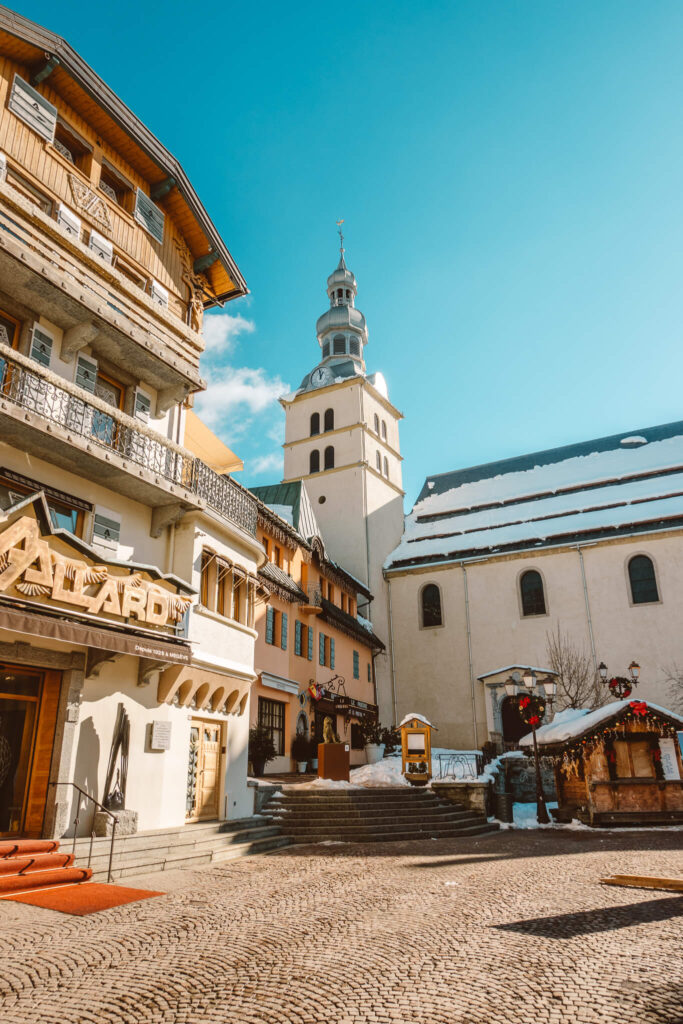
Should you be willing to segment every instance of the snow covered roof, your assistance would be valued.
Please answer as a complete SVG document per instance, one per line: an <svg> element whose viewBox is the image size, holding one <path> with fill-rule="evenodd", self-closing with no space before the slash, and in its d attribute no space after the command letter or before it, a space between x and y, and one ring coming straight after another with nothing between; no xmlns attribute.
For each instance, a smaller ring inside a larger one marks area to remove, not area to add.
<svg viewBox="0 0 683 1024"><path fill-rule="evenodd" d="M401 542L384 564L388 569L526 549L683 526L683 421L624 435L615 435L428 478L407 520Z"/></svg>
<svg viewBox="0 0 683 1024"><path fill-rule="evenodd" d="M478 680L484 680L493 676L504 673L531 671L537 674L542 674L554 676L558 673L549 668L545 668L532 666L526 666L515 664L506 666L476 676Z"/></svg>
<svg viewBox="0 0 683 1024"><path fill-rule="evenodd" d="M568 709L555 715L552 722L537 729L536 736L539 745L554 745L578 738L593 731L600 724L616 716L633 702L632 698L611 702L600 708L594 710L586 709ZM683 717L650 701L646 701L648 709L660 713L675 722L680 722L683 726ZM529 733L520 739L520 746L529 747L533 744L533 734Z"/></svg>
<svg viewBox="0 0 683 1024"><path fill-rule="evenodd" d="M410 713L405 716L399 724L398 728L399 728L411 720L415 719L420 721L426 725L438 731L425 717L417 713Z"/></svg>

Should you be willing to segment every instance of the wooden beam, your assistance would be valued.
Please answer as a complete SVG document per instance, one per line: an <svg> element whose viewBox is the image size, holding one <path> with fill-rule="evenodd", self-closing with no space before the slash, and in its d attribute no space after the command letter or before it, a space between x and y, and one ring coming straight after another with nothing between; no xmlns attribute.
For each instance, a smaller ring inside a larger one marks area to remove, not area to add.
<svg viewBox="0 0 683 1024"><path fill-rule="evenodd" d="M670 891L683 892L683 878L671 878L656 876L622 875L619 874L599 879L604 884L628 887L633 887L653 889L662 889Z"/></svg>
<svg viewBox="0 0 683 1024"><path fill-rule="evenodd" d="M85 678L98 677L104 662L113 661L121 655L114 652L93 648L88 648L85 673Z"/></svg>
<svg viewBox="0 0 683 1024"><path fill-rule="evenodd" d="M75 325L64 332L61 348L61 358L66 362L71 362L78 351L90 344L98 334L98 329L93 323L86 321Z"/></svg>
<svg viewBox="0 0 683 1024"><path fill-rule="evenodd" d="M150 187L150 198L155 202L167 195L177 184L176 179L170 176L162 181Z"/></svg>
<svg viewBox="0 0 683 1024"><path fill-rule="evenodd" d="M155 675L161 672L167 667L167 662L157 660L148 658L140 657L139 662L137 686L145 686L149 685Z"/></svg>
<svg viewBox="0 0 683 1024"><path fill-rule="evenodd" d="M60 63L59 59L55 56L51 55L43 67L32 76L31 83L35 86L47 78Z"/></svg>

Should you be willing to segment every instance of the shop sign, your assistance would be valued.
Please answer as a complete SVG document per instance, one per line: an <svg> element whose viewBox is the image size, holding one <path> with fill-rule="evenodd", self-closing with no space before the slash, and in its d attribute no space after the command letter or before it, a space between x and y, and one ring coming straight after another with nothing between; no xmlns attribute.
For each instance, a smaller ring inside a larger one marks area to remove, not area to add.
<svg viewBox="0 0 683 1024"><path fill-rule="evenodd" d="M61 538L41 536L37 520L24 515L0 532L0 594L45 606L54 605L105 619L131 620L157 627L173 627L181 621L191 602L190 598L167 589L147 579L143 571L125 572L122 567L86 561L77 549L79 557L73 557L63 552L70 547Z"/></svg>
<svg viewBox="0 0 683 1024"><path fill-rule="evenodd" d="M374 705L370 704L350 698L342 696L335 699L335 707L336 711L349 717L355 717L359 719L377 717L378 708Z"/></svg>
<svg viewBox="0 0 683 1024"><path fill-rule="evenodd" d="M676 745L673 738L660 737L659 742L659 746L661 754L661 764L664 780L676 780L680 779L680 775L676 751Z"/></svg>

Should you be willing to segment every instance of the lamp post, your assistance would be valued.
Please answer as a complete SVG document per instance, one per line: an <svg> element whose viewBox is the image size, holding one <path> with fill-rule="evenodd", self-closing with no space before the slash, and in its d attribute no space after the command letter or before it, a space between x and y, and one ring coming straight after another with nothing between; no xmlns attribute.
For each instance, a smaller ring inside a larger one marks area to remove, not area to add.
<svg viewBox="0 0 683 1024"><path fill-rule="evenodd" d="M631 694L634 686L638 685L640 670L640 665L633 660L628 667L629 677L617 676L609 678L608 668L603 661L598 667L599 674L602 683L608 686L611 694L615 699L620 700L628 698Z"/></svg>
<svg viewBox="0 0 683 1024"><path fill-rule="evenodd" d="M542 681L538 679L534 671L529 668L523 674L524 693L519 697L518 708L519 712L526 724L531 727L533 742L536 782L537 820L539 824L548 824L550 821L544 797L536 733L536 728L540 723L544 714L546 702L551 704L556 694L556 682L549 677ZM538 692L542 685L545 697ZM506 682L506 692L511 695L510 691ZM507 681L514 683L514 679Z"/></svg>

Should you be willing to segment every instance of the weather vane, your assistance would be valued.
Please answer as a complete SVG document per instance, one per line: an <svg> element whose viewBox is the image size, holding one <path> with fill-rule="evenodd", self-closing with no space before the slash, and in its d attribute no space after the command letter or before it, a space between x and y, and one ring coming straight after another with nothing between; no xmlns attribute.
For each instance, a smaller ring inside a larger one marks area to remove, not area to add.
<svg viewBox="0 0 683 1024"><path fill-rule="evenodd" d="M344 238L342 228L344 222L344 218L336 221L338 229L338 233L340 238L340 251L343 256L344 250L343 244Z"/></svg>

